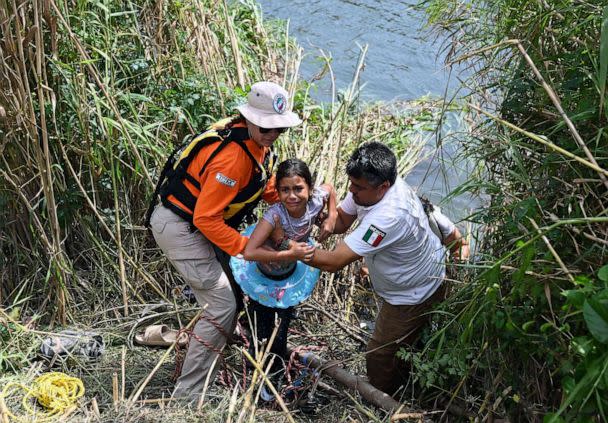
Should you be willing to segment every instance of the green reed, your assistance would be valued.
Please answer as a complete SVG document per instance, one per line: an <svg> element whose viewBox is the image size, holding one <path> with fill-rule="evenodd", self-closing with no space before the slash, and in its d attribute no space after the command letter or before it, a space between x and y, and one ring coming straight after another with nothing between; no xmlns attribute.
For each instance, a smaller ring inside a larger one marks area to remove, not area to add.
<svg viewBox="0 0 608 423"><path fill-rule="evenodd" d="M458 289L438 315L439 329L429 335L424 353L403 353L418 369L417 379L428 388L426 395L448 397L450 403L464 404L481 418L507 414L513 421L605 421L608 413L608 348L608 227L607 223L608 153L606 77L608 62L608 10L603 2L536 2L508 0L476 3L440 0L424 2L433 28L450 33L448 62L468 66L470 76L463 83L471 93L466 97L476 126L462 147L467 156L477 161L479 170L463 189L487 195L488 203L471 217L485 226L479 255L468 270L472 281Z"/></svg>

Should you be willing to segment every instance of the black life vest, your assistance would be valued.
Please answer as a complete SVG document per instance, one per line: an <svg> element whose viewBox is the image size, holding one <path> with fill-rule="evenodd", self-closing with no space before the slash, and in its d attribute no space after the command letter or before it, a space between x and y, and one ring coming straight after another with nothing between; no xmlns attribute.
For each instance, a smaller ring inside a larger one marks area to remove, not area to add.
<svg viewBox="0 0 608 423"><path fill-rule="evenodd" d="M237 194L226 208L223 215L225 222L230 226L236 229L244 222L252 218L254 209L260 201L270 175L274 166L275 156L273 151L266 155L262 164L255 159L244 142L249 136L247 128L233 126L237 120L228 118L213 124L207 131L188 140L171 153L161 173L150 205L146 215L146 227L150 227L150 219L159 195L163 205L187 221L193 223L193 212L198 199L184 184L185 179L199 190L199 196L204 194L199 182L201 176L215 156L227 145L232 142L237 144L247 155L253 163L252 175L248 184L242 189ZM219 142L218 147L210 154L196 178L187 171L190 164L202 148ZM171 195L191 211L185 210L168 200Z"/></svg>

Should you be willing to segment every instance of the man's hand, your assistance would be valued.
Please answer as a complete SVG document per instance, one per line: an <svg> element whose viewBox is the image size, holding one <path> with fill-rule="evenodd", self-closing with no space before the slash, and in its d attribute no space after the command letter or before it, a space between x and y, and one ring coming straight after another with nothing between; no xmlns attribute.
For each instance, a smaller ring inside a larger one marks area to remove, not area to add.
<svg viewBox="0 0 608 423"><path fill-rule="evenodd" d="M329 214L324 220L320 226L320 231L318 237L318 241L321 242L325 241L328 237L334 233L335 226L337 218L337 214L333 215Z"/></svg>
<svg viewBox="0 0 608 423"><path fill-rule="evenodd" d="M451 254L454 262L468 262L470 257L470 248L468 243L462 243L458 248L451 251Z"/></svg>
<svg viewBox="0 0 608 423"><path fill-rule="evenodd" d="M451 257L454 262L467 262L470 257L470 251L469 242L465 239L456 227L452 232L446 239L443 244L449 247Z"/></svg>
<svg viewBox="0 0 608 423"><path fill-rule="evenodd" d="M288 250L291 254L294 260L300 260L304 262L309 262L314 255L315 247L305 242L298 242L291 240L290 243L289 250Z"/></svg>
<svg viewBox="0 0 608 423"><path fill-rule="evenodd" d="M359 276L362 278L369 277L369 268L366 266L364 265L360 267L359 272Z"/></svg>
<svg viewBox="0 0 608 423"><path fill-rule="evenodd" d="M326 211L322 210L323 211L320 211L315 220L315 224L320 227L321 227L328 216L328 214Z"/></svg>

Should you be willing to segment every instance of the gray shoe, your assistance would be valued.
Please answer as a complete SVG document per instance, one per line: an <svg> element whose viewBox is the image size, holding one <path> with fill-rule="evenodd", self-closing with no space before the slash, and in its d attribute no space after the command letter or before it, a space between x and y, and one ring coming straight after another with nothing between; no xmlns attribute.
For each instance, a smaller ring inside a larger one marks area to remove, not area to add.
<svg viewBox="0 0 608 423"><path fill-rule="evenodd" d="M76 355L86 357L90 359L96 359L104 353L105 347L102 336L94 332L65 330L60 332L56 335L45 339L42 343L40 349L41 354L46 357L52 359L56 357L63 357L71 355Z"/></svg>

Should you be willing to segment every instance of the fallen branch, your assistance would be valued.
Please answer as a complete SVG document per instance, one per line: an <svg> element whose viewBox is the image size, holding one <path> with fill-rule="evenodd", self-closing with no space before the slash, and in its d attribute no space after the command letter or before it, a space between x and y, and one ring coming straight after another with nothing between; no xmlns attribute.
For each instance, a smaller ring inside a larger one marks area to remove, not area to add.
<svg viewBox="0 0 608 423"><path fill-rule="evenodd" d="M387 411L395 410L403 405L395 400L389 395L375 388L363 377L353 375L335 363L324 362L314 354L310 352L297 352L298 359L303 364L309 367L325 373L344 385L359 392L365 399ZM401 410L407 412L409 410Z"/></svg>

